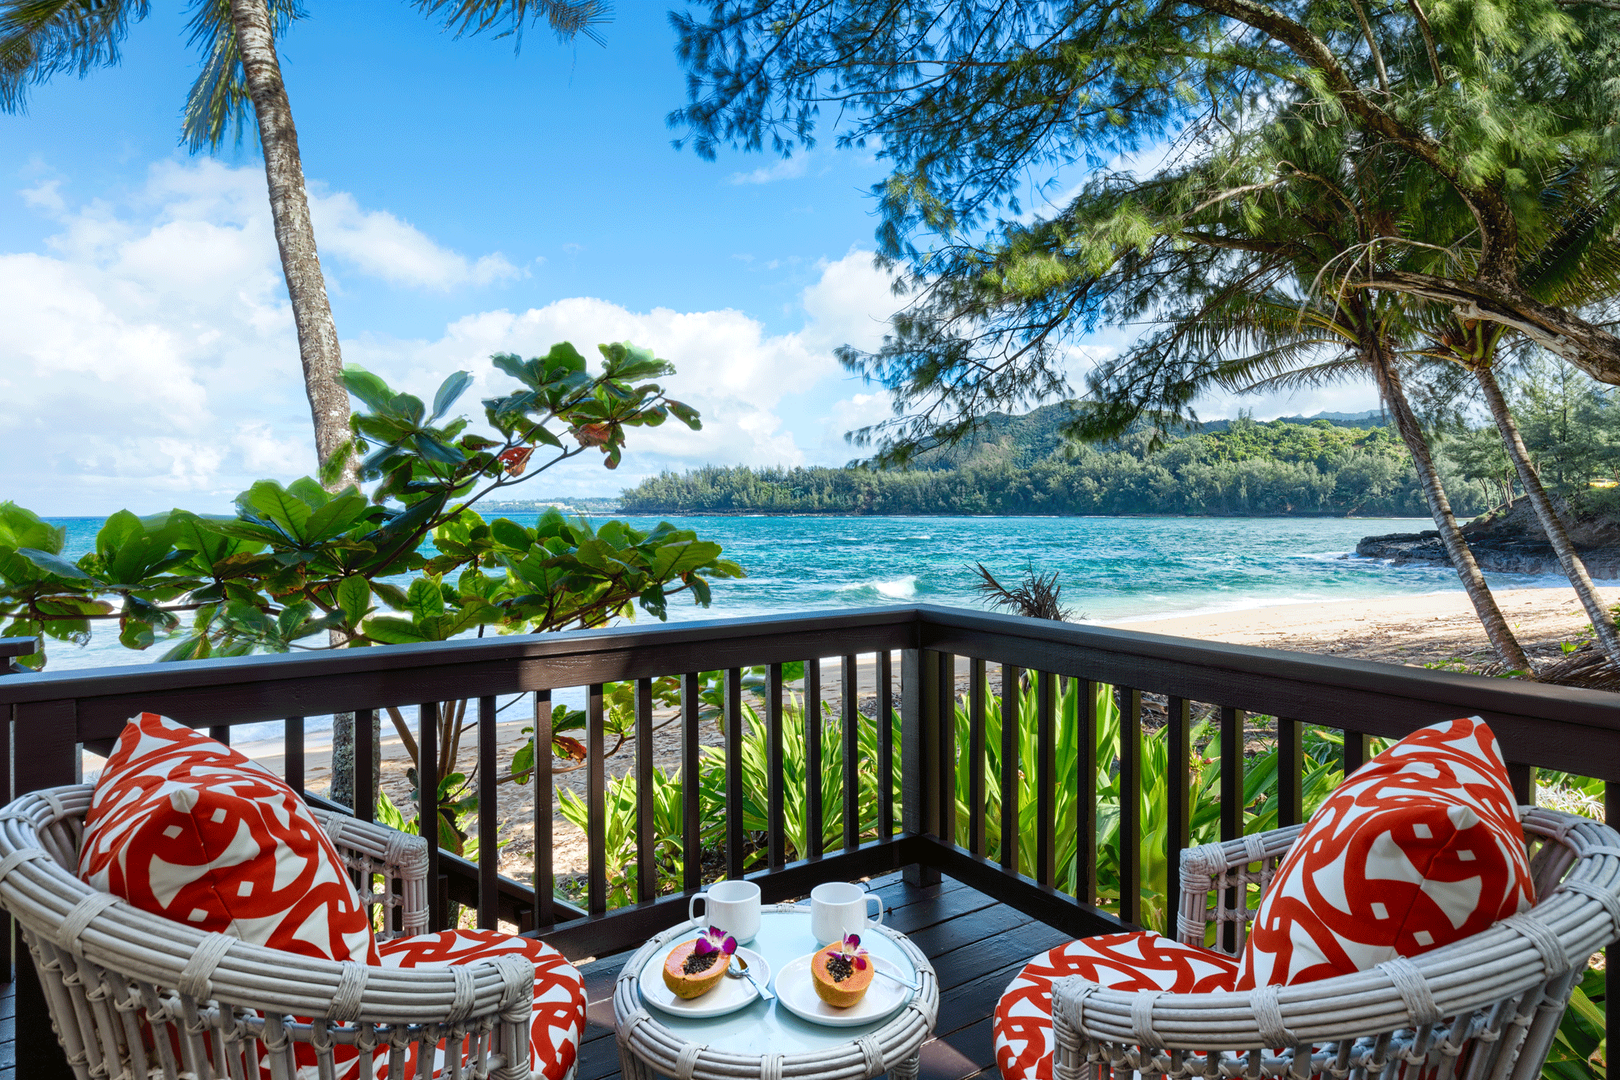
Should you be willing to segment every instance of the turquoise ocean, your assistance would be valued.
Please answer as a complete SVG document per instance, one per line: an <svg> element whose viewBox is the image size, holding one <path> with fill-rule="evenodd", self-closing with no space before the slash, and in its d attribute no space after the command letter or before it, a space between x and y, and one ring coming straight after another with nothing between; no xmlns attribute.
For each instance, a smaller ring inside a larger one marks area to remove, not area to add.
<svg viewBox="0 0 1620 1080"><path fill-rule="evenodd" d="M1433 527L1427 519L1311 518L839 517L706 516L628 519L640 528L666 520L717 542L749 573L745 580L716 582L707 610L676 596L670 603L670 622L920 603L982 608L973 587L975 563L982 563L1006 583L1027 568L1059 574L1063 600L1077 621L1134 621L1284 604L1405 596L1461 590L1456 574L1447 567L1395 566L1353 555L1360 537ZM100 633L85 647L49 642L49 671L152 662L162 646L143 653L123 649L113 633ZM52 519L67 530L65 554L73 560L91 548L101 518ZM1559 578L1487 574L1494 588L1566 586ZM534 515L513 514L513 519L532 523Z"/></svg>

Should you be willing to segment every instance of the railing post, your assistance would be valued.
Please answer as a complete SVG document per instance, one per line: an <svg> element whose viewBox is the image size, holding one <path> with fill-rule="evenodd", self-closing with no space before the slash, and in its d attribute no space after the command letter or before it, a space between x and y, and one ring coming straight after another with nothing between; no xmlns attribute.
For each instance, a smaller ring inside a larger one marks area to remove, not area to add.
<svg viewBox="0 0 1620 1080"><path fill-rule="evenodd" d="M902 650L901 673L901 814L902 832L909 834L930 833L936 825L937 802L932 797L931 777L937 775L937 746L931 763L928 727L923 718L937 718L937 654L916 649ZM922 886L938 884L941 876L936 868L918 863L904 867L904 878L909 885Z"/></svg>

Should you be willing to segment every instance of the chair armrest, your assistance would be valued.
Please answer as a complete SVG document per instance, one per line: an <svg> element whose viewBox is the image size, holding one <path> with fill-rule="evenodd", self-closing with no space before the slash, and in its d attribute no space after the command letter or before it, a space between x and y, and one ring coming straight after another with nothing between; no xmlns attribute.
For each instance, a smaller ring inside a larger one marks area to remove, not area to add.
<svg viewBox="0 0 1620 1080"><path fill-rule="evenodd" d="M427 843L424 838L326 810L309 807L347 867L357 875L359 898L372 915L379 940L428 932ZM396 930L388 914L392 908L400 912L399 926ZM379 907L384 914L379 923L375 913Z"/></svg>
<svg viewBox="0 0 1620 1080"><path fill-rule="evenodd" d="M1209 924L1217 924L1214 948L1233 956L1241 953L1249 924L1256 912L1248 906L1248 887L1256 884L1262 897L1276 869L1303 829L1303 824L1245 836L1238 839L1186 849L1181 854L1181 893L1176 937L1184 944L1206 945ZM1236 927L1232 935L1222 935L1218 928L1223 924Z"/></svg>

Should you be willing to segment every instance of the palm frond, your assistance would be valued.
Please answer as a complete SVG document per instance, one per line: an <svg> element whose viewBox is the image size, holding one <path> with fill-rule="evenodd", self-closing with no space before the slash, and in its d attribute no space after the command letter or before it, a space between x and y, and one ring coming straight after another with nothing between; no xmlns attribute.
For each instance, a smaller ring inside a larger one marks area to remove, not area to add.
<svg viewBox="0 0 1620 1080"><path fill-rule="evenodd" d="M183 115L182 141L191 152L217 149L229 135L237 146L249 132L256 139L258 130L252 120L252 106L228 0L194 0L188 25L189 43L206 51L203 66L189 91ZM267 0L273 37L278 41L291 23L307 16L299 0Z"/></svg>
<svg viewBox="0 0 1620 1080"><path fill-rule="evenodd" d="M131 21L144 18L149 10L146 0L0 0L0 110L16 113L26 110L28 86L40 84L60 72L77 72L81 77L97 66L113 66L118 62L120 45Z"/></svg>
<svg viewBox="0 0 1620 1080"><path fill-rule="evenodd" d="M601 46L606 42L595 28L611 20L612 6L603 0L417 0L417 7L431 18L442 18L445 29L454 31L457 36L495 31L495 37L513 36L520 47L525 24L545 22L563 43L582 35Z"/></svg>

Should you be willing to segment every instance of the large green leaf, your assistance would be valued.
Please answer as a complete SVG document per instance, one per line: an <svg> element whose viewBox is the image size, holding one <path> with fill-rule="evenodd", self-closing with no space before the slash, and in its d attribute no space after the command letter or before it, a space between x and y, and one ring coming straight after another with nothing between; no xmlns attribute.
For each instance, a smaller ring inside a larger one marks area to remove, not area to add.
<svg viewBox="0 0 1620 1080"><path fill-rule="evenodd" d="M311 514L306 523L307 538L311 542L323 541L344 534L364 517L370 509L369 501L355 487L350 487L321 506Z"/></svg>
<svg viewBox="0 0 1620 1080"><path fill-rule="evenodd" d="M411 583L407 592L405 610L419 619L426 619L444 614L445 608L442 590L437 582L424 578L418 578Z"/></svg>
<svg viewBox="0 0 1620 1080"><path fill-rule="evenodd" d="M19 548L16 553L44 572L72 581L89 582L93 579L78 567L59 555L31 548Z"/></svg>
<svg viewBox="0 0 1620 1080"><path fill-rule="evenodd" d="M348 391L363 402L368 408L377 413L387 413L394 398L393 392L380 377L357 365L346 365L342 375L342 380Z"/></svg>
<svg viewBox="0 0 1620 1080"><path fill-rule="evenodd" d="M246 494L246 501L260 516L276 525L296 541L302 542L307 536L306 528L313 510L308 503L294 495L273 479L254 483Z"/></svg>
<svg viewBox="0 0 1620 1080"><path fill-rule="evenodd" d="M9 501L0 502L0 548L29 548L52 554L59 554L65 542L65 527L52 526L32 512Z"/></svg>
<svg viewBox="0 0 1620 1080"><path fill-rule="evenodd" d="M457 371L448 376L439 387L435 395L429 421L431 423L439 419L464 392L473 381L473 376L468 371Z"/></svg>
<svg viewBox="0 0 1620 1080"><path fill-rule="evenodd" d="M349 625L354 626L358 625L367 612L371 595L371 584L361 575L356 574L345 577L334 589L337 601Z"/></svg>
<svg viewBox="0 0 1620 1080"><path fill-rule="evenodd" d="M719 556L723 549L719 543L694 541L685 544L665 546L659 549L650 572L654 578L663 581L702 567Z"/></svg>
<svg viewBox="0 0 1620 1080"><path fill-rule="evenodd" d="M366 620L362 631L369 637L384 644L402 644L419 643L430 639L412 621L392 616L381 616Z"/></svg>

